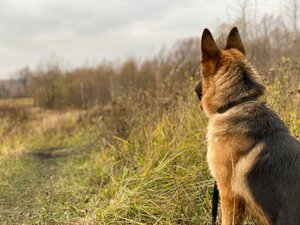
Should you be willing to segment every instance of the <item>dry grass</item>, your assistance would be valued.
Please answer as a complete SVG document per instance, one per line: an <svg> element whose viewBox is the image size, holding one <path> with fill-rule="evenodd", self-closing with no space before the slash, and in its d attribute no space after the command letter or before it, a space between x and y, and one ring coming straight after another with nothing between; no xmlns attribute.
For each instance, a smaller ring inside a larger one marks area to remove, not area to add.
<svg viewBox="0 0 300 225"><path fill-rule="evenodd" d="M96 108L86 111L54 111L32 108L28 111L29 117L14 124L9 117L1 118L2 131L0 166L0 208L1 214L0 223L5 224L170 224L208 224L210 220L211 197L213 181L208 172L205 157L205 143L206 119L199 109L196 97L192 92L196 81L190 80L181 91L186 91L186 97L172 98L162 103L153 103L162 107L159 111L149 108L148 100L136 101L131 98L116 106L109 105L104 108ZM300 130L299 105L299 94L286 91L290 83L278 74L278 80L268 86L267 100L289 127L293 135L299 137ZM120 121L126 121L126 132L120 128ZM11 131L6 130L11 126ZM142 102L148 102L145 106Z"/></svg>
<svg viewBox="0 0 300 225"><path fill-rule="evenodd" d="M13 107L24 106L22 107L26 106L30 107L33 106L34 100L33 102L33 98L25 97L27 98L20 98L4 99L0 99L0 107L3 106L15 106Z"/></svg>

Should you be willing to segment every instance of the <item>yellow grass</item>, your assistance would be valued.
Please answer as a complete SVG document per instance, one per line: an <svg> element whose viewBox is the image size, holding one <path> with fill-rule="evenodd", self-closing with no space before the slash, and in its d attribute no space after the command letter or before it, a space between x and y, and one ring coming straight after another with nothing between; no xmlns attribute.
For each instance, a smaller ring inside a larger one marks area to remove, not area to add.
<svg viewBox="0 0 300 225"><path fill-rule="evenodd" d="M3 106L16 106L14 107L23 106L33 106L34 103L33 98L25 97L27 98L21 98L5 99L0 99L0 107Z"/></svg>
<svg viewBox="0 0 300 225"><path fill-rule="evenodd" d="M29 115L16 122L10 118L1 118L1 146L2 153L0 159L0 196L6 204L0 204L0 223L5 224L148 224L206 224L210 223L211 195L214 180L209 175L205 158L206 150L205 144L206 118L200 111L193 89L196 81L191 80L185 90L189 97L175 99L169 108L162 108L161 113L150 113L138 103L130 99L123 105L129 105L132 114L126 114L126 121L135 121L131 126L129 137L115 131L118 127L120 117L103 116L94 112L73 110L57 111L32 108L28 111ZM297 94L286 92L284 81L269 84L266 99L288 126L292 134L299 139L300 129L299 107L294 107L300 104ZM124 116L125 111L122 107L120 115Z"/></svg>

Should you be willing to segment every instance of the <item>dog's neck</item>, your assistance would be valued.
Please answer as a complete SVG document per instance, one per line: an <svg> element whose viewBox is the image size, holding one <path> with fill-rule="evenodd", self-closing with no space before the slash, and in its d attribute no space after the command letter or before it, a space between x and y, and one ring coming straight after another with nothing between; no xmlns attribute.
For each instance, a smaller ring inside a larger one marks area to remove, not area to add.
<svg viewBox="0 0 300 225"><path fill-rule="evenodd" d="M236 101L230 102L223 106L218 109L217 113L221 114L224 113L230 109L244 103L251 101L257 100L257 97L249 96Z"/></svg>

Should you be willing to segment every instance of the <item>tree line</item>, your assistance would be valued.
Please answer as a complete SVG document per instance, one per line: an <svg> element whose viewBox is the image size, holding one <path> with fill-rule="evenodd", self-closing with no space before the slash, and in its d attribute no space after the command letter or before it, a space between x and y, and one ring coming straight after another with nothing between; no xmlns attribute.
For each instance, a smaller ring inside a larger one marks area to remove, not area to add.
<svg viewBox="0 0 300 225"><path fill-rule="evenodd" d="M200 79L200 44L200 34L196 37L179 41L169 50L162 51L154 57L144 60L128 59L119 65L113 62L103 62L94 67L83 67L67 71L62 68L59 63L49 64L47 68L32 70L27 67L18 71L14 79L0 82L0 98L27 97L33 98L36 106L54 109L66 108L70 107L85 109L97 105L113 104L125 98L143 95L153 98L163 98L171 93L185 96L181 88L188 79ZM268 80L272 80L276 74L273 69L276 63L286 61L290 59L294 61L297 67L299 63L297 59L300 55L300 37L298 29L298 0L292 0L286 5L290 7L289 14L276 16L271 14L258 17L253 4L251 12L249 2L254 3L258 1L238 0L235 6L235 10L238 14L232 22L219 24L215 32L225 35L232 26L238 26L245 44L248 57L258 69L264 73ZM220 34L219 42L222 47L224 37Z"/></svg>

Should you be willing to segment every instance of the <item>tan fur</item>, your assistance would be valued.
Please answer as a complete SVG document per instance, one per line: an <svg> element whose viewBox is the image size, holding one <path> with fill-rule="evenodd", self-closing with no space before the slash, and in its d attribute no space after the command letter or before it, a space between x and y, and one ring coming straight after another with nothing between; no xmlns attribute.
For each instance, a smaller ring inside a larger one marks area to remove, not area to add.
<svg viewBox="0 0 300 225"><path fill-rule="evenodd" d="M217 48L212 36L208 30L204 30L201 43L202 51L202 59L201 63L202 81L196 86L196 91L201 101L202 107L209 120L207 134L207 142L208 146L207 159L210 171L217 182L220 193L222 216L222 225L241 225L245 216L245 208L263 225L287 224L284 218L289 218L291 225L300 224L300 218L296 212L300 204L295 201L291 203L292 214L288 215L289 211L281 207L281 205L288 205L287 200L293 201L292 197L288 199L278 194L285 190L280 187L290 189L297 198L300 194L297 188L300 184L298 169L300 170L300 144L291 137L283 123L270 109L257 99L265 93L262 78L245 56L245 50L240 38L237 28L233 28L228 37L226 49L221 50ZM273 206L272 197L265 198L261 195L269 184L257 185L269 176L277 183L272 184L276 188L275 197L285 204ZM270 158L270 167L264 166L260 157L264 154ZM294 170L289 173L280 172L290 168ZM284 146L285 149L277 149L273 146ZM289 181L292 185L286 184L285 181ZM276 180L278 176L283 180ZM262 173L256 171L268 171ZM274 148L272 152L270 145ZM278 169L281 165L282 169Z"/></svg>
<svg viewBox="0 0 300 225"><path fill-rule="evenodd" d="M247 58L241 53L234 49L228 50L221 50L221 58L218 67L217 66L218 71L214 76L204 75L202 80L203 92L206 95L203 95L202 104L203 108L207 111L204 112L209 116L213 114L218 110L220 106L228 101L223 93L231 89L230 88L231 82L228 82L228 84L224 85L220 88L220 84L224 84L224 80L230 80L231 77L236 75L235 71L237 66L234 62L237 60L242 60L245 64L249 64ZM262 77L249 65L252 70L251 71L257 80L262 84ZM206 62L202 61L201 66L202 74L206 74ZM240 97L245 93L236 93ZM211 62L208 63L211 64Z"/></svg>
<svg viewBox="0 0 300 225"><path fill-rule="evenodd" d="M267 217L264 213L260 206L257 204L253 197L245 179L247 173L252 167L260 153L262 148L262 146L257 146L256 148L251 151L247 157L240 160L236 165L235 170L235 174L233 188L237 194L238 195L243 197L247 203L247 205L253 215L259 220L260 224L264 225L268 225L269 223Z"/></svg>
<svg viewBox="0 0 300 225"><path fill-rule="evenodd" d="M251 202L252 213L260 220L262 224L269 224L267 217L256 203L244 182L246 172L254 165L256 156L259 154L259 149L253 151L250 157L241 161L240 159L246 149L248 149L255 143L246 136L241 135L240 131L229 133L229 125L225 117L230 118L232 114L236 113L235 111L229 112L225 115L216 114L217 111L227 100L222 91L219 87L223 84L224 91L230 89L230 86L224 85L224 79L229 80L232 76L236 76L235 72L236 66L234 61L238 59L248 63L246 57L241 53L235 49L221 50L221 60L217 74L212 77L208 76L202 80L203 88L203 94L202 105L205 112L210 118L207 135L208 143L208 151L207 158L210 170L217 181L220 192L222 215L222 225L241 224L244 217L244 210L239 205L241 201L240 196L247 198L247 202ZM261 82L261 77L255 73L257 79ZM202 61L202 67L206 68L206 63ZM240 185L235 185L236 182L240 182ZM238 93L240 96L244 93Z"/></svg>
<svg viewBox="0 0 300 225"><path fill-rule="evenodd" d="M217 181L220 192L222 215L222 225L242 224L245 212L243 207L239 207L241 200L240 195L247 201L247 205L253 215L260 221L262 225L268 225L268 219L259 206L253 198L245 180L245 176L254 163L261 150L261 146L258 146L254 149L252 149L250 154L245 158L241 157L246 153L243 151L250 149L254 143L254 141L247 137L243 136L239 129L235 132L231 133L229 128L230 124L226 123L228 117L235 113L236 109L226 115L220 114L213 115L210 119L208 125L207 140L208 144L207 159L211 173Z"/></svg>
<svg viewBox="0 0 300 225"><path fill-rule="evenodd" d="M224 225L231 224L230 218L238 218L241 212L234 208L236 216L227 211L232 211L234 197L237 202L240 197L235 193L240 193L234 185L236 174L245 174L241 171L235 171L236 166L240 161L241 156L243 156L245 149L249 149L254 141L243 135L242 136L239 130L231 132L227 132L230 130L230 124L228 124L227 119L231 117L231 114L237 113L234 109L226 114L215 114L219 107L227 101L218 87L219 83L224 84L224 79L228 80L231 76L235 76L234 70L236 65L232 62L235 58L239 58L242 60L246 61L245 56L235 50L228 50L230 51L223 50L221 56L221 65L216 75L209 78L205 78L202 80L204 89L203 90L203 94L202 105L205 112L210 117L207 136L208 142L208 148L207 159L212 175L216 178L220 190L222 209L222 215L226 211L228 215L222 219ZM251 161L247 161L248 165L244 168L251 168L253 161ZM224 204L224 199L232 194L232 199L226 200L227 204ZM224 90L230 89L230 86L223 85ZM240 221L235 220L236 224L240 224ZM208 79L209 85L205 85Z"/></svg>

